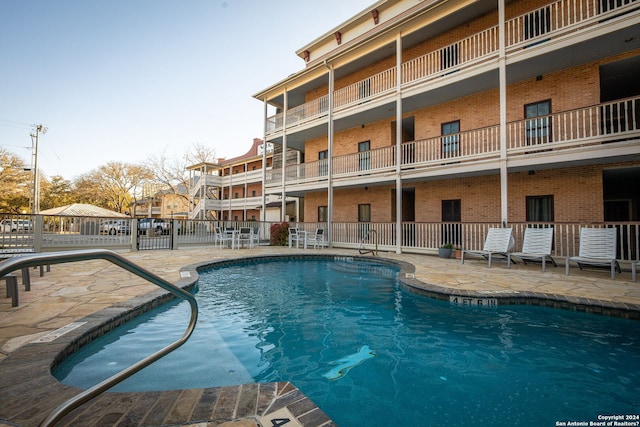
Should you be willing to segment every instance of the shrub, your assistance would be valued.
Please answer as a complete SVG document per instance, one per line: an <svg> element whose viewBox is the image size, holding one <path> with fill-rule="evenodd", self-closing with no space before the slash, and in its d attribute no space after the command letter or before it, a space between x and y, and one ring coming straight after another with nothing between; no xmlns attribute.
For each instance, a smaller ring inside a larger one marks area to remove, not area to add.
<svg viewBox="0 0 640 427"><path fill-rule="evenodd" d="M289 223L284 221L283 223L279 223L271 225L270 230L270 244L273 246L284 246L288 245Z"/></svg>

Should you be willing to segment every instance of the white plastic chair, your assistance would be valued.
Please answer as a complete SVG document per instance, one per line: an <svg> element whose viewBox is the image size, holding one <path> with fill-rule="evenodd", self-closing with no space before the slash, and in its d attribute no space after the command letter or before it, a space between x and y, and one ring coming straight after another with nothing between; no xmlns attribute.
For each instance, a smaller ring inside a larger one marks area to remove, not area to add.
<svg viewBox="0 0 640 427"><path fill-rule="evenodd" d="M252 229L249 227L241 227L238 234L237 241L238 246L243 246L244 248L244 242L248 242L249 248L253 248L253 244Z"/></svg>
<svg viewBox="0 0 640 427"><path fill-rule="evenodd" d="M297 228L290 227L289 229L289 233L288 242L289 248L291 248L294 241L296 242L296 248L299 248L299 242L302 240L304 244L304 241L305 237L301 234Z"/></svg>
<svg viewBox="0 0 640 427"><path fill-rule="evenodd" d="M221 248L227 244L224 242L230 242L230 245L232 248L233 244L233 234L229 234L225 232L222 231L220 227L216 227L214 228L215 238L216 242Z"/></svg>
<svg viewBox="0 0 640 427"><path fill-rule="evenodd" d="M314 249L319 247L321 248L325 246L324 229L318 228L317 228L314 235L307 237L307 244L313 244Z"/></svg>

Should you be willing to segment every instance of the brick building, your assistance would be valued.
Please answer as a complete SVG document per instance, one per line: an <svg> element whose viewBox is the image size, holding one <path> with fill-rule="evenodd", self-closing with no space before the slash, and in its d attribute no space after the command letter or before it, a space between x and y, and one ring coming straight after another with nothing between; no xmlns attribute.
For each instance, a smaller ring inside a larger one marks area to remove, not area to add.
<svg viewBox="0 0 640 427"><path fill-rule="evenodd" d="M255 138L251 147L245 154L231 159L219 158L217 163L204 162L189 166L190 178L189 200L191 208L189 214L189 219L202 219L232 221L255 221L259 220L263 204L269 203L270 197L263 198L263 162L266 166L266 170L271 170L272 154L272 146L268 145L265 152L262 139Z"/></svg>
<svg viewBox="0 0 640 427"><path fill-rule="evenodd" d="M594 0L434 1L382 0L298 50L305 68L253 96L266 104L266 141L273 143L281 159L266 176L265 193L284 197L300 197L305 222L328 228L334 242L355 243L375 228L379 243L397 251L436 248L447 240L465 248L481 245L486 226L515 225L521 239L522 229L533 223L556 227L556 251L566 254L572 250L576 226L595 225L620 227L621 259L637 258L640 187L640 0ZM298 156L279 154L296 151Z"/></svg>

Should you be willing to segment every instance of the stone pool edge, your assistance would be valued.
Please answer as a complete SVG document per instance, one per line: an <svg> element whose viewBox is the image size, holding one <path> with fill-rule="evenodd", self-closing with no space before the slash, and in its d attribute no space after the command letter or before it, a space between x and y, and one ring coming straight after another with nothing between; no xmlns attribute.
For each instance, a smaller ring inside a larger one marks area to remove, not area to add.
<svg viewBox="0 0 640 427"><path fill-rule="evenodd" d="M58 425L118 425L180 425L210 421L219 422L261 417L285 407L306 426L334 426L329 417L290 382L261 384L254 383L236 386L158 392L106 393L87 403L64 418ZM2 405L0 412L0 425L19 425L25 427L38 425L59 405L79 392L79 389L62 384L52 376L51 371L62 360L81 346L127 321L172 299L172 294L159 289L117 304L77 320L82 325L51 342L30 343L16 350L0 362L0 401ZM509 291L467 291L426 283L415 278L415 266L408 262L379 257L348 256L332 254L299 254L251 256L207 261L185 266L180 271L180 278L174 285L190 291L196 286L200 270L218 265L252 262L258 259L338 259L373 260L400 268L398 279L402 287L412 292L432 298L450 301L451 296L472 299L495 298L498 305L532 305L640 320L640 306L594 299L533 292ZM229 404L236 408L230 412Z"/></svg>

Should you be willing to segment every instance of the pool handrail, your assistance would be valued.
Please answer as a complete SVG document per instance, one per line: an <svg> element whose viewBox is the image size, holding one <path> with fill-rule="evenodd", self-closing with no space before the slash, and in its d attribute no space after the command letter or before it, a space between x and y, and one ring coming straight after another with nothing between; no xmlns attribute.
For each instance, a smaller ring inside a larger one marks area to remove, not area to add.
<svg viewBox="0 0 640 427"><path fill-rule="evenodd" d="M370 253L374 256L377 256L378 250L378 237L377 230L370 229L364 237L360 241L358 248L359 254L365 254ZM374 237L374 249L364 249L364 241L372 236Z"/></svg>
<svg viewBox="0 0 640 427"><path fill-rule="evenodd" d="M112 251L103 249L83 250L32 254L11 258L0 263L0 277L22 268L90 260L106 260L168 291L176 296L187 300L191 307L191 314L189 324L182 337L150 355L75 396L58 406L40 425L44 427L51 426L73 410L124 380L184 344L191 335L196 325L198 313L198 307L195 297L191 294L132 262Z"/></svg>

